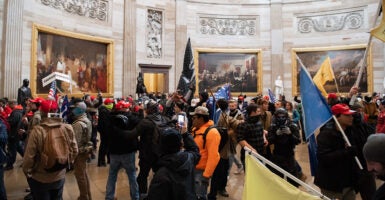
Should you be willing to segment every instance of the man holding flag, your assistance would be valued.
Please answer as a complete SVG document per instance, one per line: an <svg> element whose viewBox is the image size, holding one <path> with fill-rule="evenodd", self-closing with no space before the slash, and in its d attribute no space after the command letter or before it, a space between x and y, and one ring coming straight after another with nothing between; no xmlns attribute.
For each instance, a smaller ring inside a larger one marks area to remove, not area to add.
<svg viewBox="0 0 385 200"><path fill-rule="evenodd" d="M303 112L306 137L309 141L309 152L312 174L315 174L315 184L320 187L322 193L331 198L337 198L345 200L355 199L355 193L352 187L354 184L353 169L355 152L353 147L348 147L342 133L336 128L337 122L341 125L342 130L346 130L348 126L352 124L352 112L346 104L337 104L333 106L331 111L324 98L313 82L310 75L301 61L298 56L297 59L301 67L300 78L301 94L307 94L302 96ZM317 137L317 145L315 142L314 132L321 127L321 131ZM332 113L336 116L337 120L336 122L330 120L332 117ZM328 124L324 126L325 122Z"/></svg>

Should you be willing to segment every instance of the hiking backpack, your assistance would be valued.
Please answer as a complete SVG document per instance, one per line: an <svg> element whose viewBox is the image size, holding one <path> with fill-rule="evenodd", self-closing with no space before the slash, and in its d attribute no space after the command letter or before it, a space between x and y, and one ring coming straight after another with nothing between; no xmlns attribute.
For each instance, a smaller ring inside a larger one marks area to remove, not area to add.
<svg viewBox="0 0 385 200"><path fill-rule="evenodd" d="M74 159L70 148L70 137L66 134L67 124L61 124L58 126L50 127L41 123L40 127L47 133L44 140L43 149L41 155L40 163L45 170L49 172L53 172L61 170L66 168L70 165L72 160Z"/></svg>
<svg viewBox="0 0 385 200"><path fill-rule="evenodd" d="M220 143L218 148L218 152L220 152L223 148L227 142L229 138L228 133L228 131L226 127L218 126L212 125L214 126L209 126L202 135L203 137L203 148L205 148L206 142L206 137L208 133L212 128L216 128L218 131L220 135L221 139L220 138Z"/></svg>

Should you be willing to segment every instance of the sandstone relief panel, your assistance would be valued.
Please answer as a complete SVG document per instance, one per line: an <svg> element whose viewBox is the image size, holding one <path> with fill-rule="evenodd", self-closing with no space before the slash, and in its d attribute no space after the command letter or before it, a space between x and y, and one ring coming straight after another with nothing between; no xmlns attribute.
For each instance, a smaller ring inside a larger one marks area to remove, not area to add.
<svg viewBox="0 0 385 200"><path fill-rule="evenodd" d="M162 12L157 10L148 9L147 12L146 36L146 47L147 57L150 58L161 58L162 54L162 33L163 21Z"/></svg>
<svg viewBox="0 0 385 200"><path fill-rule="evenodd" d="M102 21L106 21L108 20L108 16L109 0L81 0L83 1L77 0L41 0L41 3L47 6L54 7L52 8L63 10L69 13L91 18L96 19Z"/></svg>
<svg viewBox="0 0 385 200"><path fill-rule="evenodd" d="M199 16L199 30L201 34L208 35L233 35L252 36L256 35L257 26L257 22L258 16Z"/></svg>
<svg viewBox="0 0 385 200"><path fill-rule="evenodd" d="M357 10L350 12L344 12L332 14L328 14L313 16L305 16L297 17L298 25L297 23L298 28L298 32L302 34L306 33L317 32L332 32L336 31L347 30L358 29L363 28L364 24L364 10Z"/></svg>

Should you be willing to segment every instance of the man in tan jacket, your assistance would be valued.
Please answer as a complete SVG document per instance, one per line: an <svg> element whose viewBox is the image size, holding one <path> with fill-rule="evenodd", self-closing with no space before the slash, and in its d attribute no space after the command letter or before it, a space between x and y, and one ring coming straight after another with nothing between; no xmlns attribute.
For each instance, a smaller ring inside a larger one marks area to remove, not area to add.
<svg viewBox="0 0 385 200"><path fill-rule="evenodd" d="M41 103L40 109L42 120L40 124L35 126L31 131L29 135L27 149L26 147L23 164L23 170L27 177L27 180L33 194L33 198L41 200L50 199L62 199L62 195L65 178L66 168L55 171L49 171L45 170L41 161L41 156L43 152L44 142L48 132L42 127L60 127L61 131L63 131L67 137L69 142L70 152L72 158L76 157L78 150L72 126L63 123L61 118L53 117L48 118L48 113L56 113L58 106L56 102L51 100L46 100ZM69 161L73 163L73 160Z"/></svg>
<svg viewBox="0 0 385 200"><path fill-rule="evenodd" d="M90 200L92 199L91 195L90 186L89 180L87 172L87 159L89 158L92 151L92 141L91 143L92 126L91 122L87 117L85 112L87 107L85 103L80 99L75 99L73 102L73 106L71 106L71 112L74 122L73 120L72 126L74 130L76 140L78 144L79 153L75 160L74 165L74 173L77 181L80 194L79 200Z"/></svg>

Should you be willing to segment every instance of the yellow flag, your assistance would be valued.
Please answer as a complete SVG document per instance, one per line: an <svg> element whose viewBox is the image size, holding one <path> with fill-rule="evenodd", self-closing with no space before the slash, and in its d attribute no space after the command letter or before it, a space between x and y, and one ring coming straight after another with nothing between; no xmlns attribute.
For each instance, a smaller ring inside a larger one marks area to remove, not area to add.
<svg viewBox="0 0 385 200"><path fill-rule="evenodd" d="M313 78L314 83L324 96L327 96L327 93L324 88L324 84L328 81L333 81L335 77L334 76L334 75L329 57L327 57L323 63L322 62L321 66L314 77Z"/></svg>
<svg viewBox="0 0 385 200"><path fill-rule="evenodd" d="M268 199L269 200L321 200L321 197L314 196L295 187L289 183L285 180L273 173L254 158L250 155L246 153L246 169L245 182L242 199L245 200Z"/></svg>
<svg viewBox="0 0 385 200"><path fill-rule="evenodd" d="M382 13L383 11L381 23L375 28L370 31L371 35L379 39L384 42L385 42L385 17L384 13L385 9L385 0L382 0Z"/></svg>

